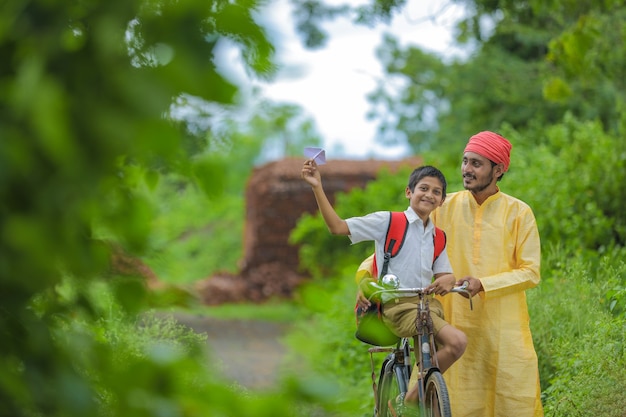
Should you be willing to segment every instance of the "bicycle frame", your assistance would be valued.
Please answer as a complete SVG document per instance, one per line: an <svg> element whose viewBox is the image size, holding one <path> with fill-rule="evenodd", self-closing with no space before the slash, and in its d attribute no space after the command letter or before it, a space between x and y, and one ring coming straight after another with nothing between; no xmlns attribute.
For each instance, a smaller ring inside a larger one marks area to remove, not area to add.
<svg viewBox="0 0 626 417"><path fill-rule="evenodd" d="M395 288L383 287L373 284L377 290L371 295L370 299L386 293L397 295L402 294L415 295L419 297L417 308L415 346L411 349L410 338L402 338L394 348L373 347L368 350L371 359L373 386L375 397L375 416L380 416L380 412L392 407L390 404L381 404L389 392L384 392L379 396L378 388L388 390L389 381L385 382L383 376L393 374L399 391L397 400L403 406L405 397L409 390L409 383L413 369L411 361L411 351L414 352L417 369L418 403L422 415L427 416L426 381L434 372L440 381L433 382L434 385L445 384L441 378L438 365L433 325L430 315L429 302L429 295L425 293L423 288ZM373 354L380 352L390 352L381 365L379 385L377 388ZM452 288L451 292L464 293L468 295L470 306L473 310L471 294L466 290L466 286ZM394 410L391 415L400 415ZM434 389L438 397L438 391L439 387ZM445 396L447 402L447 390Z"/></svg>
<svg viewBox="0 0 626 417"><path fill-rule="evenodd" d="M428 298L421 292L418 307L418 312L416 320L417 338L420 344L419 347L415 346L416 362L419 371L418 380L424 381L426 376L425 372L429 371L433 366L439 370L436 352L436 346L434 338L434 331L431 316L430 318L429 302ZM418 395L420 407L423 407L424 401L424 385L418 382Z"/></svg>

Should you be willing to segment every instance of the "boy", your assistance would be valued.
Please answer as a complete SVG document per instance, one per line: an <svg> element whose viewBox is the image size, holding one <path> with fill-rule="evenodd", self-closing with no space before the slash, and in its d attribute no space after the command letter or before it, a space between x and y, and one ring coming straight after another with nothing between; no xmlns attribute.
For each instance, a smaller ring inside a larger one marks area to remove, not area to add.
<svg viewBox="0 0 626 417"><path fill-rule="evenodd" d="M425 287L431 294L446 295L456 283L445 248L433 263L434 245L434 226L429 217L433 210L442 205L446 195L446 181L442 172L431 166L424 166L414 170L409 179L409 183L405 190L406 197L409 201L409 206L405 212L409 225L402 249L388 264L388 273L396 275L399 279L401 287ZM312 187L319 209L330 232L336 235L347 235L353 244L365 241L375 241L375 252L378 264L382 265L386 235L389 224L389 212L381 211L364 216L341 219L330 203L323 189L320 173L314 160L305 161L300 176ZM444 321L442 304L434 298L429 302L438 345L437 358L441 372L447 370L464 352L467 342L465 334ZM416 335L415 321L417 312L416 305L416 297L398 297L383 304L383 320L398 337L412 337ZM370 303L360 288L356 300L361 308L366 309ZM409 392L405 400L409 402L417 401L417 384Z"/></svg>

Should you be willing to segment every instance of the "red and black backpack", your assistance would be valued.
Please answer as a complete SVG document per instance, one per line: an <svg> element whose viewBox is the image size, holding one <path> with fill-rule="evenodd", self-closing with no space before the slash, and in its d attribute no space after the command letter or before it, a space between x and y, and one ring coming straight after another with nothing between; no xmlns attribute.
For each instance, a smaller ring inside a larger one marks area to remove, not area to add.
<svg viewBox="0 0 626 417"><path fill-rule="evenodd" d="M385 261L380 275L379 275L375 256L374 259L372 277L379 277L386 274L387 265L389 260L397 255L404 243L408 228L409 223L404 212L390 212L390 219L386 237L384 253L385 255ZM442 229L435 227L435 234L433 238L434 248L433 265L445 247L446 243L446 237L445 233Z"/></svg>
<svg viewBox="0 0 626 417"><path fill-rule="evenodd" d="M356 338L366 343L385 346L394 344L400 339L382 322L382 306L380 301L372 304L368 310L364 311L356 304L355 310L357 325ZM386 235L384 254L384 263L381 271L379 275L375 255L373 261L371 275L373 277L383 277L387 272L389 260L398 254L404 243L408 228L409 223L404 212L390 212L390 217L388 229ZM443 230L435 227L433 265L445 247L446 243L446 236Z"/></svg>

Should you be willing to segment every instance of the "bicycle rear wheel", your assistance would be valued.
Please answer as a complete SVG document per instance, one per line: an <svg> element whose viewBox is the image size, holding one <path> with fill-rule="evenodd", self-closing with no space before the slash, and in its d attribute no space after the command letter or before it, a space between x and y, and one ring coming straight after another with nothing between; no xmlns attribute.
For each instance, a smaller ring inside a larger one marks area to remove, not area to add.
<svg viewBox="0 0 626 417"><path fill-rule="evenodd" d="M407 382L408 378L404 378L398 374L402 374L402 370L394 367L395 362L392 359L383 365L382 372L380 376L379 391L378 412L377 417L395 417L396 399L401 393L406 393L407 389ZM393 411L390 407L390 404L394 409Z"/></svg>
<svg viewBox="0 0 626 417"><path fill-rule="evenodd" d="M426 380L424 401L426 412L426 417L451 417L451 409L449 397L446 385L442 375L439 371L434 371L429 374Z"/></svg>

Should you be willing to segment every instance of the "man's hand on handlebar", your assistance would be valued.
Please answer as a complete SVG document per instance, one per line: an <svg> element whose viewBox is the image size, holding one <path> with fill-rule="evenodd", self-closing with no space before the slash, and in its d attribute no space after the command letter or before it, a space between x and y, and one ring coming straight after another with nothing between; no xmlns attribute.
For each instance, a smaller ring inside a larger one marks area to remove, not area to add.
<svg viewBox="0 0 626 417"><path fill-rule="evenodd" d="M467 276L457 281L455 285L460 286L467 282L468 285L466 289L471 295L472 297L477 295L480 292L484 290L482 283L479 279L473 277ZM468 298L467 294L461 293L464 297Z"/></svg>

